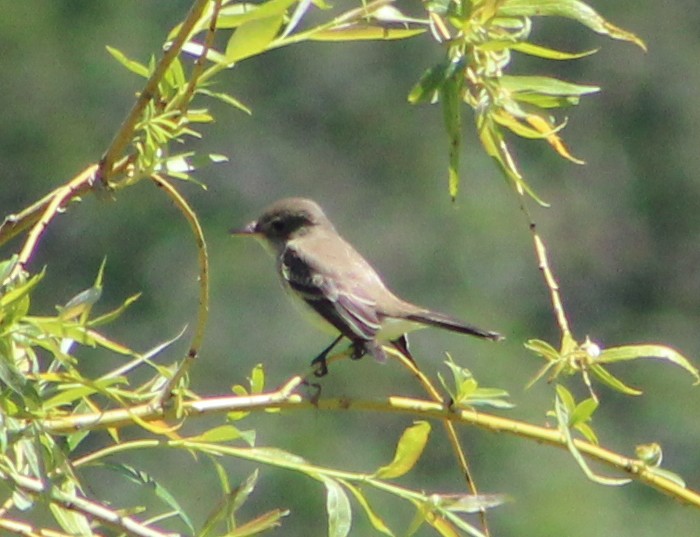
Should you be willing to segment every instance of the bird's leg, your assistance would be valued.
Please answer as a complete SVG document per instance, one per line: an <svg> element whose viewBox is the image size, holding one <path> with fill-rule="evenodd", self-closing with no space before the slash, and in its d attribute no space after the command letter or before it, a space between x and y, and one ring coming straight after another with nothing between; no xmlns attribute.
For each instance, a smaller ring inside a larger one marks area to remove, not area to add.
<svg viewBox="0 0 700 537"><path fill-rule="evenodd" d="M386 353L385 353L381 344L373 340L355 340L352 344L353 352L350 358L356 360L361 358L366 354L371 354L379 363L385 363L387 359Z"/></svg>
<svg viewBox="0 0 700 537"><path fill-rule="evenodd" d="M312 360L311 365L312 367L316 367L314 374L316 377L320 377L324 376L328 373L327 360L327 355L337 344L344 336L341 333L336 339L316 357Z"/></svg>
<svg viewBox="0 0 700 537"><path fill-rule="evenodd" d="M392 345L405 357L410 361L415 364L415 361L412 356L409 350L409 346L408 341L406 334L404 334L396 340L391 341Z"/></svg>

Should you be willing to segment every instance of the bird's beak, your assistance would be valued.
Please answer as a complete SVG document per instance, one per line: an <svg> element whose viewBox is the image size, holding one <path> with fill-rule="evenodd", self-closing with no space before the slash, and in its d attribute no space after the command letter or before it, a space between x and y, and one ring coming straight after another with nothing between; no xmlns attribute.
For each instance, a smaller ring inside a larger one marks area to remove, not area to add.
<svg viewBox="0 0 700 537"><path fill-rule="evenodd" d="M244 236L252 236L259 235L259 231L257 229L257 221L253 221L241 228L233 228L229 230L229 233L233 235Z"/></svg>

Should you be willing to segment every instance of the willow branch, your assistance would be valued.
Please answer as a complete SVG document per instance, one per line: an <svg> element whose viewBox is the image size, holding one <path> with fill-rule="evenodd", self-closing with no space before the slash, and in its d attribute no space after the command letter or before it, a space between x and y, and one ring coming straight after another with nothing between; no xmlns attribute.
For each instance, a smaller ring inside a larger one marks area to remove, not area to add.
<svg viewBox="0 0 700 537"><path fill-rule="evenodd" d="M455 423L474 426L490 431L508 434L567 450L567 440L558 429L553 429L469 409L456 409L447 404L405 397L390 397L377 401L340 398L321 399L311 402L294 392L305 380L300 376L294 376L280 390L252 395L215 397L183 402L180 411L186 416L238 411L252 411L276 408L291 410L366 411L405 414L424 419L449 420ZM574 439L575 447L587 458L627 474L634 479L676 498L700 508L700 493L684 487L676 482L659 474L638 459L630 458L583 440ZM42 420L42 429L49 433L64 434L85 430L103 429L111 427L117 428L135 424L134 418L145 422L168 419L168 412L165 405L153 403L122 409L118 409L95 413L79 414Z"/></svg>
<svg viewBox="0 0 700 537"><path fill-rule="evenodd" d="M151 100L157 96L158 85L166 73L172 62L176 59L195 25L200 18L209 0L197 0L193 5L174 40L166 51L147 82L126 118L115 135L100 161L98 173L102 181L107 183L112 171L112 166L115 161L124 151L132 138L136 125L141 117L145 108Z"/></svg>
<svg viewBox="0 0 700 537"><path fill-rule="evenodd" d="M454 423L448 419L444 419L442 422L445 429L462 474L465 479L468 490L475 496L478 494L477 486L471 473L466 455L458 437ZM402 354L390 348L386 349L399 360L401 364L411 372L416 377L432 400L443 405L445 402L442 396L427 376L418 368L417 364ZM486 512L483 508L480 512L481 523L485 535L488 537L490 534L486 517Z"/></svg>
<svg viewBox="0 0 700 537"><path fill-rule="evenodd" d="M13 520L0 518L0 528L8 531L15 535L18 535L24 537L72 537L65 533L43 528L38 529L26 523ZM93 537L101 537L101 535L97 533L93 533Z"/></svg>
<svg viewBox="0 0 700 537"><path fill-rule="evenodd" d="M196 358L203 341L205 329L208 317L209 307L209 261L206 244L202 228L194 211L173 185L160 175L155 174L151 178L158 186L164 190L180 210L188 221L197 245L199 265L199 303L197 319L194 332L186 359L173 377L168 383L163 393L164 398L169 398L172 391L177 385L179 381L187 372Z"/></svg>
<svg viewBox="0 0 700 537"><path fill-rule="evenodd" d="M17 487L28 493L47 495L51 502L55 502L65 509L79 513L89 518L98 520L102 523L118 530L137 537L179 537L179 534L161 531L149 527L128 516L121 515L116 511L101 504L76 495L68 494L54 487L47 487L41 480L20 475L4 473L3 477L11 479Z"/></svg>

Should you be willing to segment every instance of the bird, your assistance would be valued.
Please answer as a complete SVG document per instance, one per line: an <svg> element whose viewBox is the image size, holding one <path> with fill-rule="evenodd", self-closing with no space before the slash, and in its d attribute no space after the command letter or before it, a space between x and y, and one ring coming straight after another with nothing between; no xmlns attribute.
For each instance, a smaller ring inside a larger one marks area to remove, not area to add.
<svg viewBox="0 0 700 537"><path fill-rule="evenodd" d="M309 199L298 197L279 199L267 207L260 216L243 227L229 230L232 235L256 237L275 258L277 271L284 288L314 316L321 326L336 334L335 340L312 361L317 377L327 374L327 354L344 338L348 339L352 348L351 358L358 359L368 353L381 362L387 361L383 343L391 345L413 362L406 334L418 328L430 326L494 341L505 339L501 334L475 327L449 315L413 304L400 298L389 289L372 265L347 241L342 237L317 203Z"/></svg>

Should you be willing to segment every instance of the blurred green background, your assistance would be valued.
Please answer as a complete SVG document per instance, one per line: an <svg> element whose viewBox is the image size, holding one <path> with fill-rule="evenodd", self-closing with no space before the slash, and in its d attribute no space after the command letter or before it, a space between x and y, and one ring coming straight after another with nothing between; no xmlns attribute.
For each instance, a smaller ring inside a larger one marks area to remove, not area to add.
<svg viewBox="0 0 700 537"><path fill-rule="evenodd" d="M441 370L444 350L473 371L480 384L508 389L519 406L507 415L543 423L554 394L544 382L525 392L524 386L542 364L521 345L529 337L558 342L558 333L527 228L516 199L478 143L467 119L461 192L455 205L449 201L446 185L447 143L438 106L408 106L405 96L424 70L442 57L442 50L427 35L406 41L351 44L307 44L277 51L243 63L219 80L219 89L232 93L253 108L252 118L212 101L218 122L204 128L198 151L228 154L231 161L198 174L209 190L183 185L203 224L212 260L211 320L203 353L193 372L193 388L203 395L225 394L258 363L265 364L270 387L301 371L328 341L298 315L279 288L271 261L255 242L230 238L225 231L254 217L267 203L289 194L313 197L323 206L341 232L369 258L401 296L508 335L499 346L430 329L412 337L414 354L427 371ZM571 111L564 136L585 167L561 161L541 143L517 142L521 170L552 208L534 210L576 337L589 336L603 346L648 342L668 343L698 363L700 307L700 183L696 177L700 155L700 63L700 14L693 1L594 3L610 21L636 33L646 41L650 52L594 35L567 21L535 21L534 41L571 51L603 47L595 56L564 64L517 58L514 71L553 75L604 88ZM169 29L183 17L190 3L123 0L0 2L0 64L4 106L0 108L1 213L18 211L99 158L129 108L142 81L119 66L104 49L108 44L143 62L158 51ZM92 283L102 258L107 256L104 309L141 290L145 294L108 333L142 351L172 336L194 319L196 308L196 251L185 221L159 190L145 181L109 202L88 197L51 225L30 268L49 271L33 302L34 313L46 313ZM697 534L698 514L645 487L606 488L588 482L565 452L504 436L464 428L463 435L480 489L509 494L516 500L490 514L495 536L607 534L623 537ZM661 442L665 467L684 476L692 488L700 488L700 428L697 417L700 396L682 370L648 361L613 368L623 379L645 391L644 397L628 398L600 388L603 403L595 417L601 443L631 456L636 443ZM313 412L250 417L247 426L258 428L258 444L281 446L314 461L367 472L391 459L396 440L410 421L407 417ZM293 509L279 533L287 536L325 534L323 487L295 475L263 469L260 485L244 509L244 518L277 506ZM200 522L219 494L210 467L181 454L139 453L130 459L163 481ZM366 359L335 365L323 382L323 395L379 397L389 394L423 395L412 379L394 363L383 367ZM458 492L462 486L441 427L437 423L425 458L401 484ZM91 493L125 507L140 501L134 488L113 478L93 480ZM413 513L391 502L379 510L396 528L405 528ZM357 506L352 535L371 533ZM230 463L232 481L245 478L253 466ZM87 371L104 369L100 354L85 353ZM179 359L187 345L185 337L168 354L167 362ZM6 258L21 244L17 239L3 251ZM414 12L418 3L398 2L398 6Z"/></svg>

